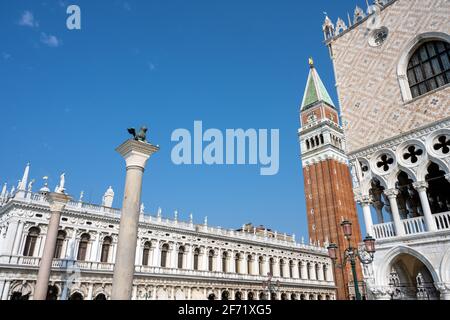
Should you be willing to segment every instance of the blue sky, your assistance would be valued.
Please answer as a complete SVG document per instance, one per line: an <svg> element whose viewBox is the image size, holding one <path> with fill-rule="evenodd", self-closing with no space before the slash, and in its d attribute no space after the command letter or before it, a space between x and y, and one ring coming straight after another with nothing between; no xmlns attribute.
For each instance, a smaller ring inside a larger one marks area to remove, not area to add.
<svg viewBox="0 0 450 320"><path fill-rule="evenodd" d="M99 203L108 186L112 185L116 193L114 206L121 206L125 172L123 159L113 150L128 137L126 127L149 125L149 141L162 147L151 159L144 177L143 198L147 211L154 213L159 206L163 209L163 215L173 217L174 210L178 210L181 219L187 219L191 211L199 224L206 215L211 225L234 228L249 222L307 238L303 182L297 132L299 124L299 108L308 72L307 57L313 56L318 70L333 99L337 103L331 60L324 45L321 27L325 10L334 21L353 11L356 4L362 5L366 2L361 0L274 1L201 0L119 1L19 1L0 2L0 120L0 183L17 184L26 163L31 162L31 176L36 179L35 189L42 185L42 176L49 175L52 189L57 183L60 172L66 172L67 191L77 199L82 189L86 200ZM259 176L259 166L175 166L169 155L175 143L170 140L172 131L178 128L193 130L194 120L202 120L204 128L280 129L280 170L276 176ZM81 7L82 30L71 31L66 28L66 8L71 3Z"/></svg>

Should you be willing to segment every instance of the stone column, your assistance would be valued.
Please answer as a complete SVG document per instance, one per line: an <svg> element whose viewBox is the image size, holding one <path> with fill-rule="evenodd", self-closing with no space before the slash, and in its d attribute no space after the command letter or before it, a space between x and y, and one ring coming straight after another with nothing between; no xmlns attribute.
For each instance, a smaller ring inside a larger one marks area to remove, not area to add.
<svg viewBox="0 0 450 320"><path fill-rule="evenodd" d="M3 290L3 291L2 295L1 300L8 300L9 296L9 293L11 281L7 280L6 280Z"/></svg>
<svg viewBox="0 0 450 320"><path fill-rule="evenodd" d="M152 262L153 263L149 264L155 267L159 267L160 249L160 241L158 240L153 244L152 242L152 246L153 248L152 253ZM153 246L154 245L154 248Z"/></svg>
<svg viewBox="0 0 450 320"><path fill-rule="evenodd" d="M19 221L16 235L13 248L12 253L13 256L18 255L19 250L21 242L24 225L24 223L23 221Z"/></svg>
<svg viewBox="0 0 450 320"><path fill-rule="evenodd" d="M308 279L308 274L307 263L304 261L302 261L301 264L301 279L305 280Z"/></svg>
<svg viewBox="0 0 450 320"><path fill-rule="evenodd" d="M136 243L138 236L138 226L141 202L142 179L146 163L150 156L155 152L159 150L159 148L148 143L134 140L128 140L115 150L120 153L126 162L126 178L123 202L119 230L119 236L114 271L111 300L130 300L132 296L133 279L135 268Z"/></svg>
<svg viewBox="0 0 450 320"><path fill-rule="evenodd" d="M215 271L219 272L223 272L222 267L222 249L218 249L215 254L216 264Z"/></svg>
<svg viewBox="0 0 450 320"><path fill-rule="evenodd" d="M65 206L70 199L70 197L63 193L49 193L47 197L50 205L50 214L51 212L50 220L48 225L47 234L45 242L37 279L34 296L34 300L46 300L52 264L55 251L61 215Z"/></svg>
<svg viewBox="0 0 450 320"><path fill-rule="evenodd" d="M420 198L421 204L423 210L425 223L426 225L427 231L437 231L437 229L435 221L432 215L431 209L429 203L426 191L428 187L428 183L424 181L418 181L420 182L415 182L413 183L413 187L417 190Z"/></svg>
<svg viewBox="0 0 450 320"><path fill-rule="evenodd" d="M18 221L14 220L11 220L8 225L7 231L6 233L6 237L2 242L3 245L1 254L8 255L8 256L12 254L13 246L16 233L19 225Z"/></svg>
<svg viewBox="0 0 450 320"><path fill-rule="evenodd" d="M401 236L405 235L405 232L403 224L401 220L399 212L396 198L399 192L397 189L389 189L384 191L385 195L388 197L391 209L395 230L397 236Z"/></svg>
<svg viewBox="0 0 450 320"><path fill-rule="evenodd" d="M364 221L366 229L366 234L371 236L373 237L374 236L373 231L373 224L371 211L370 204L371 206L371 201L370 196L363 196L357 200L361 205L363 211Z"/></svg>
<svg viewBox="0 0 450 320"><path fill-rule="evenodd" d="M142 255L141 238L138 238L137 241L135 262L135 265L142 265Z"/></svg>
<svg viewBox="0 0 450 320"><path fill-rule="evenodd" d="M100 242L100 232L97 232L96 235L94 242L92 243L90 255L90 260L94 262L97 262L99 258L98 259L98 254L99 250L101 253Z"/></svg>

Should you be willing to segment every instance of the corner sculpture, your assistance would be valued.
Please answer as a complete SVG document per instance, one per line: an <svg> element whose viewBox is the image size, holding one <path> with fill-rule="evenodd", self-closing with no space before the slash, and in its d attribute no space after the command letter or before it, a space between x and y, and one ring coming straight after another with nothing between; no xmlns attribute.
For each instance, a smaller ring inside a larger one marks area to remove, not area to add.
<svg viewBox="0 0 450 320"><path fill-rule="evenodd" d="M142 126L139 132L140 133L136 133L136 129L134 128L128 128L128 133L133 136L134 140L146 143L148 143L146 139L147 131L148 131L147 127L143 126Z"/></svg>

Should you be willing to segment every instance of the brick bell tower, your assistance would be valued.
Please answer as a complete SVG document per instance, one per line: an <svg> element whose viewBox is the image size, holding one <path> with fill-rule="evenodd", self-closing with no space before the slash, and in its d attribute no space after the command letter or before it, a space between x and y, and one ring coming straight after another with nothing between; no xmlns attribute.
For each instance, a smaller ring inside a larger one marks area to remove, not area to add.
<svg viewBox="0 0 450 320"><path fill-rule="evenodd" d="M310 70L300 110L300 119L301 127L298 132L300 142L307 212L308 228L310 237L313 242L328 243L337 243L339 255L337 265L342 263L342 258L348 245L340 225L344 219L351 221L353 233L351 246L356 247L361 241L360 227L352 187L352 181L345 149L345 142L343 130L340 126L338 112L316 70L312 59L309 60ZM353 279L349 262L345 268L336 267L334 272L337 289L337 299L341 300L350 299L353 292ZM361 266L357 262L358 280L362 280Z"/></svg>

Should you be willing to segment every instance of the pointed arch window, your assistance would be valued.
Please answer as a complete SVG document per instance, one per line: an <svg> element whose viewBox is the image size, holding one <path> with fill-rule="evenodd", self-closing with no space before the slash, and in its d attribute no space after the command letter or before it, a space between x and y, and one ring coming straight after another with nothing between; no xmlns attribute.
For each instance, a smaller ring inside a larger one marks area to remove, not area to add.
<svg viewBox="0 0 450 320"><path fill-rule="evenodd" d="M26 240L23 255L26 256L33 256L38 238L40 233L40 229L37 227L32 227L31 229L30 227Z"/></svg>
<svg viewBox="0 0 450 320"><path fill-rule="evenodd" d="M428 41L417 48L410 58L407 69L407 75L412 97L415 98L435 89L446 85L450 80L450 44L443 41L433 40L435 41Z"/></svg>

